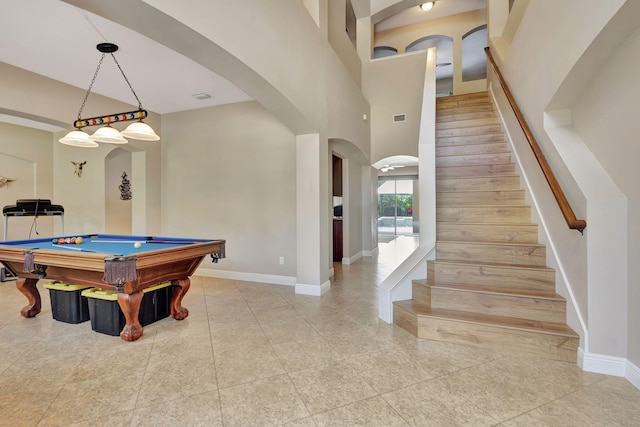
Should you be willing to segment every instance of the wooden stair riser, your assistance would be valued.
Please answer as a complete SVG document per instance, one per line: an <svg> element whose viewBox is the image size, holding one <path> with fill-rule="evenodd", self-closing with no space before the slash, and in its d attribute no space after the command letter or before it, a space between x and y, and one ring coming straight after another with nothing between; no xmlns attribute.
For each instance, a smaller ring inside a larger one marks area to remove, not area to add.
<svg viewBox="0 0 640 427"><path fill-rule="evenodd" d="M441 207L460 206L487 205L525 205L525 195L524 190L504 190L502 191L453 191L449 192L443 191L436 193L436 204Z"/></svg>
<svg viewBox="0 0 640 427"><path fill-rule="evenodd" d="M477 126L460 128L444 129L436 129L435 133L436 139L439 137L452 137L467 136L476 135L495 134L502 133L502 129L500 125L487 125L485 126Z"/></svg>
<svg viewBox="0 0 640 427"><path fill-rule="evenodd" d="M464 106L450 106L446 108L442 107L437 110L437 115L436 120L441 120L445 121L448 117L471 113L479 113L490 112L495 115L495 110L492 103L488 102Z"/></svg>
<svg viewBox="0 0 640 427"><path fill-rule="evenodd" d="M449 262L448 261L427 261L427 278L435 283L483 286L505 289L512 289L520 291L555 292L555 273L552 269L531 267L530 268L498 265Z"/></svg>
<svg viewBox="0 0 640 427"><path fill-rule="evenodd" d="M566 362L575 363L577 358L577 349L581 340L577 337L572 337L559 334L552 334L515 328L506 328L495 325L460 320L427 314L419 314L413 311L401 302L395 302L393 312L393 322L419 338L465 345L499 351L512 352L524 352Z"/></svg>
<svg viewBox="0 0 640 427"><path fill-rule="evenodd" d="M531 216L531 208L527 206L472 206L470 207L444 207L440 208L436 207L436 221L449 222L478 223L498 223L502 222L507 223L525 223L530 222Z"/></svg>
<svg viewBox="0 0 640 427"><path fill-rule="evenodd" d="M457 242L437 241L436 246L436 259L441 260L457 260L466 261L499 263L519 265L523 265L542 266L546 265L546 249L543 245L533 244L497 243L467 242Z"/></svg>
<svg viewBox="0 0 640 427"><path fill-rule="evenodd" d="M486 176L511 176L515 174L515 165L512 163L500 163L502 164L486 165L454 166L455 167L436 167L436 178L438 179L458 177Z"/></svg>
<svg viewBox="0 0 640 427"><path fill-rule="evenodd" d="M566 301L562 300L542 298L537 298L533 296L478 292L472 291L460 291L456 289L450 289L439 287L432 287L426 292L430 293L430 307L476 313L508 317L514 317L531 320L561 323L566 321Z"/></svg>
<svg viewBox="0 0 640 427"><path fill-rule="evenodd" d="M450 241L477 242L487 241L498 242L529 243L538 243L538 229L536 224L483 224L479 223L469 224L463 224L451 222L436 222L436 239Z"/></svg>
<svg viewBox="0 0 640 427"><path fill-rule="evenodd" d="M497 125L499 126L499 122L495 114L490 117L481 118L473 119L469 119L452 121L436 122L435 127L436 131L450 129L462 129L476 127L481 127Z"/></svg>
<svg viewBox="0 0 640 427"><path fill-rule="evenodd" d="M492 325L480 325L456 320L433 317L427 315L416 318L417 337L422 338L477 347L509 352L524 352L534 354L548 358L567 362L576 363L579 338L570 338L562 336L512 329L507 329Z"/></svg>
<svg viewBox="0 0 640 427"><path fill-rule="evenodd" d="M511 152L501 152L499 153L479 154L465 155L437 156L435 161L436 167L450 167L470 165L489 165L497 163L506 163L511 161Z"/></svg>
<svg viewBox="0 0 640 427"><path fill-rule="evenodd" d="M494 143L505 142L505 137L501 130L497 132L478 135L447 136L441 136L436 138L436 147L452 146L457 145L466 145L490 143Z"/></svg>
<svg viewBox="0 0 640 427"><path fill-rule="evenodd" d="M436 180L436 191L481 191L520 190L520 178L517 176L498 176L496 177L490 176L488 177L470 177L448 178L440 178Z"/></svg>
<svg viewBox="0 0 640 427"><path fill-rule="evenodd" d="M495 142L497 143L478 144L456 145L448 145L440 146L436 145L436 156L446 156L469 155L482 154L501 153L508 152L507 143L505 142Z"/></svg>
<svg viewBox="0 0 640 427"><path fill-rule="evenodd" d="M467 106L478 105L491 105L491 100L487 93L480 93L476 94L460 96L452 96L441 98L436 99L436 110Z"/></svg>
<svg viewBox="0 0 640 427"><path fill-rule="evenodd" d="M487 110L485 111L472 111L464 113L453 113L447 110L447 114L439 114L436 119L436 123L461 122L471 120L493 119L497 118L495 114L492 110ZM494 121L493 123L498 123Z"/></svg>

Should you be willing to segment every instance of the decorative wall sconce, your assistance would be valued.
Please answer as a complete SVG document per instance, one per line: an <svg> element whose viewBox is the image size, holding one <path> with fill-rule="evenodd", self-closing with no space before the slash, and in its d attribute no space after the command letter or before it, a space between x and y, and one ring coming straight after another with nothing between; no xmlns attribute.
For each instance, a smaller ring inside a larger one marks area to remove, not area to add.
<svg viewBox="0 0 640 427"><path fill-rule="evenodd" d="M78 113L77 120L73 123L76 130L72 131L58 141L64 144L79 147L98 147L98 142L114 144L125 144L129 141L124 137L148 141L156 141L160 139L151 127L141 121L149 115L143 108L140 101L114 55L118 49L117 45L110 43L101 43L96 46L98 51L102 52L102 55ZM108 52L112 57L138 103L138 110L134 111L84 119L80 116L86 103L105 56ZM137 120L121 132L111 127L111 123L127 121ZM107 125L100 128L91 136L81 129L88 126L103 125Z"/></svg>

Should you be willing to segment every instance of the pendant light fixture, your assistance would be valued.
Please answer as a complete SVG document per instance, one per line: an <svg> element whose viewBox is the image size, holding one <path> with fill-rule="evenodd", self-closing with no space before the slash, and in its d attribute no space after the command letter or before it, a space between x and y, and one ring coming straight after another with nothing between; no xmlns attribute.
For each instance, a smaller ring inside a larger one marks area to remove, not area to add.
<svg viewBox="0 0 640 427"><path fill-rule="evenodd" d="M100 43L96 47L102 54L100 60L80 108L77 119L74 123L75 129L59 140L60 143L78 147L97 147L99 142L113 144L127 144L127 138L149 141L156 141L160 138L151 127L141 121L149 114L143 109L140 101L115 57L113 53L118 50L118 46L111 43ZM138 103L138 110L98 117L82 119L81 115L106 54L110 54ZM111 123L128 121L137 120L121 132L111 126ZM91 135L87 134L82 128L97 125L107 125L100 128Z"/></svg>
<svg viewBox="0 0 640 427"><path fill-rule="evenodd" d="M420 6L423 11L429 11L434 7L435 1L430 1L428 2L422 3Z"/></svg>

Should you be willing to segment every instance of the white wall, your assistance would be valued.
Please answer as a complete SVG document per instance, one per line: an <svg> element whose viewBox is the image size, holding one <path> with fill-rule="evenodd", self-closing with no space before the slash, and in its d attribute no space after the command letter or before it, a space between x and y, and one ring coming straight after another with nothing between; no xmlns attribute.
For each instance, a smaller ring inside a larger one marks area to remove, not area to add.
<svg viewBox="0 0 640 427"><path fill-rule="evenodd" d="M256 102L246 102L164 115L162 127L163 138L162 167L162 212L163 234L173 236L227 239L227 258L218 264L203 262L202 269L292 277L296 277L296 155L295 136L276 118ZM278 264L281 256L286 260L284 265Z"/></svg>

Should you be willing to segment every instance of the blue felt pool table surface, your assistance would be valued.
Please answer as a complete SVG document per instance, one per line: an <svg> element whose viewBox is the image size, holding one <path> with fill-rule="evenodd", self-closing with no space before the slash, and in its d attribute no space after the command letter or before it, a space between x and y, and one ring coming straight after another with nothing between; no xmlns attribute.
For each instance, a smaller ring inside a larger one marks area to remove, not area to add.
<svg viewBox="0 0 640 427"><path fill-rule="evenodd" d="M41 238L25 240L17 240L0 242L0 245L4 245L34 250L36 249L47 250L58 250L70 252L82 252L102 254L106 256L120 255L121 256L129 256L156 250L175 248L194 243L201 243L211 241L209 240L201 239L141 236L132 236L101 234L92 234L88 235L80 235L83 239L83 243L79 244L53 244L54 238ZM137 248L133 245L137 242L141 242L141 247ZM59 236L62 237L80 237L78 236Z"/></svg>

